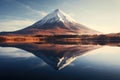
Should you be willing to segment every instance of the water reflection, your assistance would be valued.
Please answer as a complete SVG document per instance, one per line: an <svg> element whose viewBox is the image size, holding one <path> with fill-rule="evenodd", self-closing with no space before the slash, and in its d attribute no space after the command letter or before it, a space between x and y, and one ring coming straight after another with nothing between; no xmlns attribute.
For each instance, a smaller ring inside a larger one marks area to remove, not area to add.
<svg viewBox="0 0 120 80"><path fill-rule="evenodd" d="M120 80L120 76L119 78L120 72L120 63L119 65L120 58L119 60L120 54L119 55L120 49L120 43L106 43L106 45L102 45L89 43L90 44L85 43L75 44L66 44L40 43L0 43L0 65L1 63L0 70L0 78L1 76L3 77L7 76L13 78L18 79L18 77L22 77L21 78L20 80L26 80L29 78L33 80L37 79L42 80L88 80Z"/></svg>
<svg viewBox="0 0 120 80"><path fill-rule="evenodd" d="M79 57L80 56L85 54L90 51L101 47L100 45L81 45L77 44L79 45L74 44L76 45L71 44L73 45L68 44L70 45L65 44L67 45L59 44L47 44L31 43L6 43L8 44L4 43L1 43L0 46L5 47L15 47L21 49L22 49L31 53L40 58L49 65L53 67L53 68L58 70L63 68L68 65L73 61Z"/></svg>

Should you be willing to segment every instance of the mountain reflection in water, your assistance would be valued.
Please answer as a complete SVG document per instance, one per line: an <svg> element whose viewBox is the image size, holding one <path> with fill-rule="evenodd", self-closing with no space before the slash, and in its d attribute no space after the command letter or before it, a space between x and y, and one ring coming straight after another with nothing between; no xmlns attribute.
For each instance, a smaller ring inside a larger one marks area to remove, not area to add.
<svg viewBox="0 0 120 80"><path fill-rule="evenodd" d="M120 43L109 43L101 44L92 42L88 44L89 43L84 42L76 44L72 44L50 43L25 43L19 42L21 43L17 43L13 42L15 43L0 43L0 65L1 63L0 70L0 80L10 80L8 79L15 80L61 80L120 80L120 76L119 78L120 72L120 63L119 65L120 58L119 60L120 54L119 55L120 50Z"/></svg>
<svg viewBox="0 0 120 80"><path fill-rule="evenodd" d="M15 47L21 49L22 49L31 53L40 58L49 65L53 67L54 69L59 70L63 68L68 65L78 57L85 54L90 51L101 47L100 45L91 45L93 44L89 45L91 44L87 45L79 45L81 44L75 45L77 44L73 45L75 44L70 45L69 43L69 45L65 44L67 45L59 44L47 44L31 43L4 43L2 44L1 42L0 46L5 47Z"/></svg>

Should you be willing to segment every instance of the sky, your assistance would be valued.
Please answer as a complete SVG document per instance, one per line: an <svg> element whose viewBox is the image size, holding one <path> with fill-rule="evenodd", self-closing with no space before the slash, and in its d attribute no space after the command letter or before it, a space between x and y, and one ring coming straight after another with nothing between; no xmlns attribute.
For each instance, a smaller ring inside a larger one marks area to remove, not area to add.
<svg viewBox="0 0 120 80"><path fill-rule="evenodd" d="M84 25L92 29L105 33L115 33L120 32L120 0L0 0L0 32L5 31L13 31L21 29L27 27L31 25L56 9L60 9L64 12L70 16L79 23Z"/></svg>

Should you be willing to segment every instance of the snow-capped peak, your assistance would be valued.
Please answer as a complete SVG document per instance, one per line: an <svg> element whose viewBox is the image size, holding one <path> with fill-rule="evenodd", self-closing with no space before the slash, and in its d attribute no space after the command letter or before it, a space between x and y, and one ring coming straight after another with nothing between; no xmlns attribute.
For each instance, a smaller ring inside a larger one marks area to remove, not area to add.
<svg viewBox="0 0 120 80"><path fill-rule="evenodd" d="M52 13L51 13L46 16L41 20L34 24L41 26L40 25L46 24L44 23L48 23L61 22L59 21L64 22L77 22L74 20L69 16L65 13L59 9L54 10Z"/></svg>

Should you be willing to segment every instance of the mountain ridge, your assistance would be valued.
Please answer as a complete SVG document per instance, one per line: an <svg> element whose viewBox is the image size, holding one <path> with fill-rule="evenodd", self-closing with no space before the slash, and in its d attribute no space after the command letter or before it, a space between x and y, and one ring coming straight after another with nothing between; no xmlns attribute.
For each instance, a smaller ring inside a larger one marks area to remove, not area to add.
<svg viewBox="0 0 120 80"><path fill-rule="evenodd" d="M14 35L74 35L89 34L100 34L100 32L93 30L83 25L78 23L68 15L59 9L57 9L55 10L46 16L42 19L38 21L32 25L23 29L17 31L11 32L6 32L8 33L4 32L0 34L11 35L9 34Z"/></svg>

